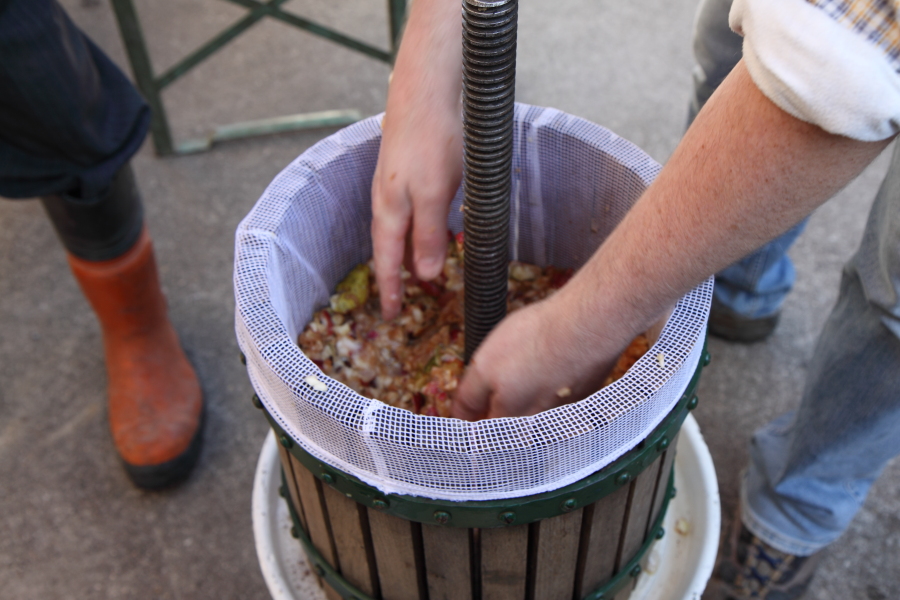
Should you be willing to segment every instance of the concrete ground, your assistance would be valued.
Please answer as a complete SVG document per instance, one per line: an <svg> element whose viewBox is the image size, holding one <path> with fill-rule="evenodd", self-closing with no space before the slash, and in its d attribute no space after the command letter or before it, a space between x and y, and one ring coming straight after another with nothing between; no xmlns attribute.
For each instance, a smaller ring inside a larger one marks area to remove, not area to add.
<svg viewBox="0 0 900 600"><path fill-rule="evenodd" d="M38 203L0 202L0 598L73 598L260 599L268 596L258 565L251 530L250 499L255 463L267 425L250 403L251 387L240 363L233 330L232 262L234 229L271 179L292 159L332 129L222 144L204 155L159 159L147 142L134 160L172 317L203 382L209 410L206 444L196 474L182 487L165 493L144 493L131 486L119 465L106 427L104 398L106 381L97 323L69 273L60 247ZM691 65L690 38L695 0L560 0L537 2L521 2L518 99L556 107L604 124L664 162L675 146L683 129ZM751 430L797 403L816 336L835 298L840 267L857 246L870 202L888 163L885 154L847 189L817 212L792 253L799 271L797 287L786 304L781 325L769 342L744 347L711 340L712 364L701 383L698 417L717 465L726 525L736 505L738 476L747 459L746 442ZM262 23L172 87L164 96L177 139L195 136L220 123L282 114L337 108L358 108L365 116L383 110L389 69L384 65L273 22ZM895 461L876 483L861 513L827 556L808 598L882 600L900 598L900 467ZM158 73L244 11L214 0L136 0ZM293 1L289 8L386 48L387 28L383 0ZM97 0L61 0L76 22L129 73L109 4Z"/></svg>

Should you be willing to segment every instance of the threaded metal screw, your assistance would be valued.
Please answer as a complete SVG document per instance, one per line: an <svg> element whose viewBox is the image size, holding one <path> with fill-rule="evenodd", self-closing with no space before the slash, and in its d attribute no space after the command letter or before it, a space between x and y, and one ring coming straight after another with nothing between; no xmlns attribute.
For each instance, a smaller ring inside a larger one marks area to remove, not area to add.
<svg viewBox="0 0 900 600"><path fill-rule="evenodd" d="M463 91L465 180L464 242L465 264L465 356L467 361L490 331L506 315L506 307L509 248L510 195L512 184L513 123L518 0L463 0Z"/></svg>

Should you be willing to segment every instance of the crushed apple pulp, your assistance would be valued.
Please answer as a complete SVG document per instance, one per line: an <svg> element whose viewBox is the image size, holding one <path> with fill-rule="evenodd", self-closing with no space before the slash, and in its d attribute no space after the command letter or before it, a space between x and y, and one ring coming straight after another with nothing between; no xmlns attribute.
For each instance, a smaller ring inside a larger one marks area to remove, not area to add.
<svg viewBox="0 0 900 600"><path fill-rule="evenodd" d="M377 286L371 261L357 266L338 285L329 306L317 311L298 338L299 346L324 374L345 384L360 394L418 414L450 417L453 394L464 372L463 263L463 246L461 234L448 234L448 253L441 273L434 281L420 281L403 269L403 299L400 315L390 321L381 320ZM572 269L544 268L520 262L511 262L509 271L507 305L508 313L548 297L565 284L572 275ZM608 384L622 376L650 348L646 335L636 337L620 358L603 385Z"/></svg>

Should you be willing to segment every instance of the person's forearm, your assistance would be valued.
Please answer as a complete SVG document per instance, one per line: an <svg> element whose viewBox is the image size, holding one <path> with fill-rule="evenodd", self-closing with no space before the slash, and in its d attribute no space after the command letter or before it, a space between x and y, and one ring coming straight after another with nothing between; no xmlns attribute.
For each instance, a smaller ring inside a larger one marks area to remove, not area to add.
<svg viewBox="0 0 900 600"><path fill-rule="evenodd" d="M699 282L787 230L853 179L890 141L862 142L831 134L787 114L762 95L740 62L697 118L659 176L574 280L566 295L577 318L588 324L587 336L615 336L624 339L648 326L658 315Z"/></svg>
<svg viewBox="0 0 900 600"><path fill-rule="evenodd" d="M420 102L424 99L434 104L436 110L450 108L456 111L461 91L462 32L461 25L461 6L459 0L416 0L412 5L395 66L395 75L392 79L389 95L399 94L403 97L417 96Z"/></svg>

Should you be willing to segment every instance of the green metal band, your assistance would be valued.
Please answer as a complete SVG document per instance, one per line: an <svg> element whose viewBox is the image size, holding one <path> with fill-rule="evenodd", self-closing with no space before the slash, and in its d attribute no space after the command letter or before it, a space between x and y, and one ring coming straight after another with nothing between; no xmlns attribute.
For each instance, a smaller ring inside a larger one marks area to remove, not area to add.
<svg viewBox="0 0 900 600"><path fill-rule="evenodd" d="M303 546L312 569L343 598L349 600L374 600L351 584L327 562L313 545L302 525L286 487L286 479L282 470L282 485L279 492L287 504L293 525L291 531L292 536L299 540ZM675 496L674 477L674 464L669 477L665 497L658 516L649 531L654 532L647 539L632 559L614 576L606 584L584 596L583 600L610 600L630 582L642 573L641 562L653 544L665 535L663 524L670 501Z"/></svg>
<svg viewBox="0 0 900 600"><path fill-rule="evenodd" d="M590 504L614 492L634 479L657 459L668 447L677 434L688 412L697 406L696 386L703 367L708 363L708 354L704 346L702 357L687 388L675 407L647 438L613 463L574 484L549 492L513 499L458 502L395 494L385 494L355 477L339 470L309 454L286 434L268 413L264 411L279 442L316 477L354 501L397 517L422 523L468 528L489 528L525 524L557 516ZM254 394L254 404L261 409L262 404Z"/></svg>

